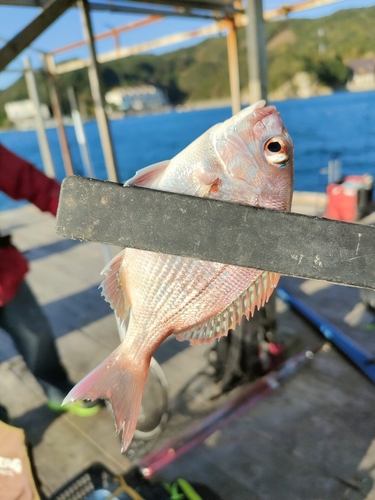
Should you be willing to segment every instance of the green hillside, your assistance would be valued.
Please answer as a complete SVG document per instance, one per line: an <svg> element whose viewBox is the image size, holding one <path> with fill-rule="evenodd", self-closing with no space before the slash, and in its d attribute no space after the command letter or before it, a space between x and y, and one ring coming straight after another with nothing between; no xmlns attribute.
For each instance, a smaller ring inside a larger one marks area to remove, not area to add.
<svg viewBox="0 0 375 500"><path fill-rule="evenodd" d="M349 73L344 63L348 60L375 54L375 7L357 9L343 10L325 18L315 19L287 19L280 21L266 23L267 37L269 91L273 91L292 78L297 72L306 71L314 76L318 82L333 88L341 88L345 83ZM140 84L153 84L161 87L173 104L229 97L229 80L225 37L216 37L204 41L194 46L158 56L150 54L135 56L105 64L101 67L104 84L106 90L116 86L134 86ZM81 102L85 102L88 114L92 113L92 105L86 69L62 75L59 79L65 111L69 111L65 89L70 84L76 88ZM5 102L27 98L27 93L23 77L0 94L0 120L4 119L3 106ZM242 89L246 89L247 79L246 47L245 30L240 29L239 34L239 54ZM38 75L39 87L42 101L48 102L48 94L43 75ZM318 44L324 44L324 53L319 55ZM318 37L318 29L322 35Z"/></svg>

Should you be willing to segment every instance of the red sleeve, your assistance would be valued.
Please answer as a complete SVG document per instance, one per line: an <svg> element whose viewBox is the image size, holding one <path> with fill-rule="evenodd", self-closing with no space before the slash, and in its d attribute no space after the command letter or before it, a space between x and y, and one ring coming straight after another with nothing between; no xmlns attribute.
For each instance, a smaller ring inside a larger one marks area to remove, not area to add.
<svg viewBox="0 0 375 500"><path fill-rule="evenodd" d="M60 184L55 180L48 177L29 162L18 156L0 144L0 190L15 200L25 199L32 203L43 211L48 211L56 216L60 190Z"/></svg>
<svg viewBox="0 0 375 500"><path fill-rule="evenodd" d="M15 297L24 278L24 277L28 270L28 263L25 257L12 245L9 245L5 247L0 247L0 308L6 304Z"/></svg>

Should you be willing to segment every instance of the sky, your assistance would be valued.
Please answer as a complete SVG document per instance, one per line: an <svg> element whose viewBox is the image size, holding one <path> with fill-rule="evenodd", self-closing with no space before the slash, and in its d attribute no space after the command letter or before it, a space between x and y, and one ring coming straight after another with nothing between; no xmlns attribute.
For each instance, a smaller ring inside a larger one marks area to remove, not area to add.
<svg viewBox="0 0 375 500"><path fill-rule="evenodd" d="M32 46L43 51L49 51L70 43L82 40L83 36L80 12L77 8L71 8L33 42ZM193 30L212 23L212 21L203 19L168 17L163 20L135 30L120 35L121 45L128 46L155 39L165 35ZM0 5L0 46L17 34L20 30L30 23L40 12L39 8ZM91 15L94 35L138 20L146 16L93 11ZM289 16L295 18L316 18L329 15L339 10L351 8L367 7L375 5L375 0L342 0L333 4L304 11ZM37 52L27 48L21 55L8 66L4 72L0 73L0 89L6 88L21 76L20 70L23 66L23 61L25 56L29 57L34 68L40 66L40 58ZM264 11L286 5L300 3L301 0L263 0ZM56 60L61 60L88 56L85 47L61 54ZM100 41L96 46L98 53L109 51L113 49L113 38ZM175 50L178 46L169 46L167 50ZM195 39L194 43L201 40Z"/></svg>

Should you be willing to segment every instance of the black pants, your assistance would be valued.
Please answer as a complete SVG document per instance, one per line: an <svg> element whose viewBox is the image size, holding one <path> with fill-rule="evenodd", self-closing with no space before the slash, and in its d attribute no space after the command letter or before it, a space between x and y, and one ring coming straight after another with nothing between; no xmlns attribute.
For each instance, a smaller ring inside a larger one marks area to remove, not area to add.
<svg viewBox="0 0 375 500"><path fill-rule="evenodd" d="M73 386L60 360L57 350L54 337L48 320L27 284L23 282L14 298L4 306L0 308L0 327L10 335L29 369L43 387L48 399L59 402Z"/></svg>
<svg viewBox="0 0 375 500"><path fill-rule="evenodd" d="M220 382L223 392L229 390L235 386L241 381L246 380L251 380L261 375L267 367L269 360L267 349L264 348L268 341L273 341L277 328L276 295L274 291L267 304L259 310L255 311L253 316L248 321L244 315L240 324L238 324L234 330L229 330L227 337L222 337L220 341L216 341L212 349L215 353L211 360L211 364L215 367L215 379Z"/></svg>

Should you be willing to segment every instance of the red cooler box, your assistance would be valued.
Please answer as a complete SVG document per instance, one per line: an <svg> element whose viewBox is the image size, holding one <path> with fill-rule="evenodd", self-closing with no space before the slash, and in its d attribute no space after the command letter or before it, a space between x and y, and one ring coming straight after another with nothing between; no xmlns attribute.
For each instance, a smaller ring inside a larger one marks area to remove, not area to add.
<svg viewBox="0 0 375 500"><path fill-rule="evenodd" d="M345 177L341 183L327 185L327 208L324 217L349 222L354 222L360 219L369 213L369 208L372 200L373 182L372 175L352 175Z"/></svg>

